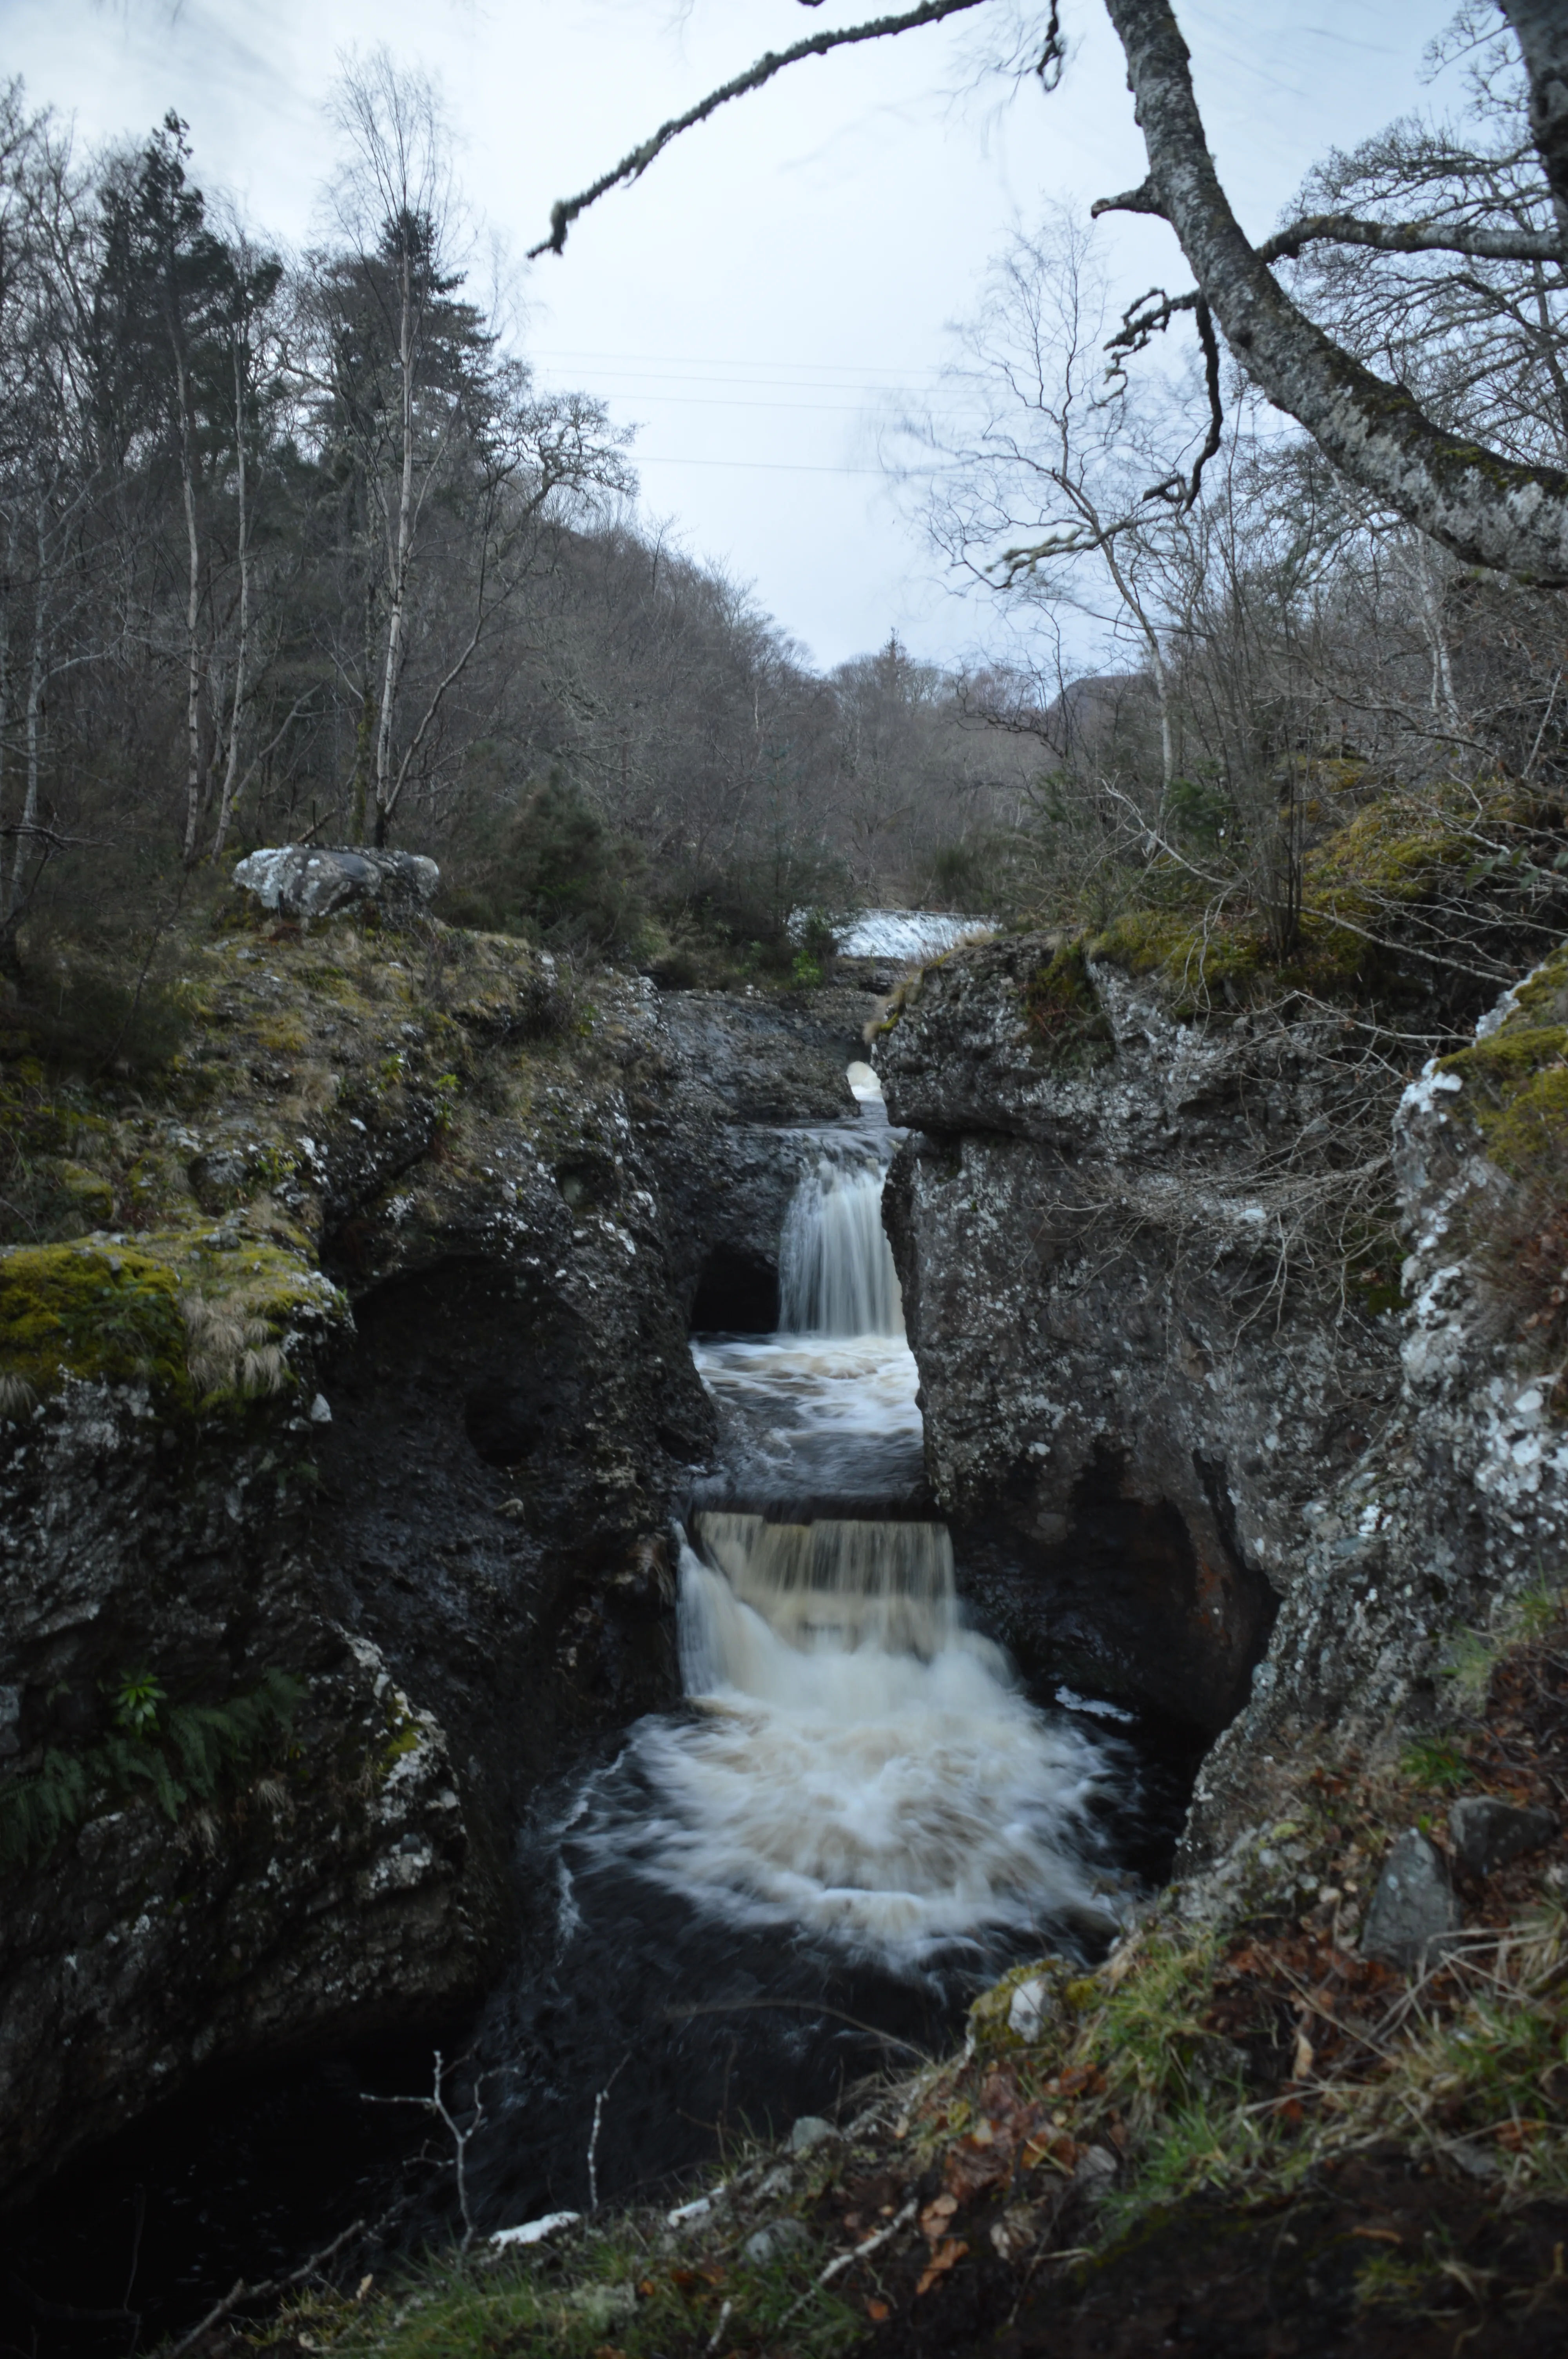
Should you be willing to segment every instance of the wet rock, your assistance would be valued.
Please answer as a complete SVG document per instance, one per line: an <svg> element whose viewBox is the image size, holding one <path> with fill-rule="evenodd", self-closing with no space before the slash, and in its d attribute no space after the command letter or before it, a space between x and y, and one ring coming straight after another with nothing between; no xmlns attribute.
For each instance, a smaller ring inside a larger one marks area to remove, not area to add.
<svg viewBox="0 0 1568 2359"><path fill-rule="evenodd" d="M871 1003L860 992L826 990L784 996L749 996L730 993L685 992L667 995L660 1009L684 1073L718 1101L726 1119L749 1123L797 1123L852 1116L856 1107L845 1075L849 1063L863 1054L861 1033Z"/></svg>
<svg viewBox="0 0 1568 2359"><path fill-rule="evenodd" d="M1360 1949L1368 1955L1384 1957L1406 1968L1428 1966L1441 1954L1446 1937L1458 1930L1462 1916L1439 1854L1419 1830L1410 1829L1397 1838L1388 1855L1375 1888L1361 1935Z"/></svg>
<svg viewBox="0 0 1568 2359"><path fill-rule="evenodd" d="M290 845L256 851L235 865L233 882L258 898L264 908L287 919L323 919L357 905L373 904L390 910L419 909L431 901L439 886L439 870L433 859L401 852Z"/></svg>
<svg viewBox="0 0 1568 2359"><path fill-rule="evenodd" d="M1305 1506L1337 1467L1346 1469L1399 1382L1395 1336L1336 1325L1332 1308L1289 1292L1265 1320L1248 1315L1271 1287L1276 1264L1262 1212L1245 1194L1255 1104L1277 1099L1283 1120L1326 1125L1342 1085L1315 1062L1325 1029L1316 1019L1271 1031L1174 1025L1150 995L1102 966L1069 974L1044 1034L1029 1011L1057 955L1044 936L960 951L932 971L875 1051L892 1121L920 1127L894 1161L885 1208L922 1381L928 1482L950 1521L965 1589L1029 1671L1145 1703L1211 1737L1243 1706L1295 1559Z"/></svg>
<svg viewBox="0 0 1568 2359"><path fill-rule="evenodd" d="M873 1050L892 1121L918 1130L893 1164L885 1210L923 1384L928 1484L952 1526L964 1588L1030 1673L1152 1704L1211 1742L1177 1863L1189 1875L1224 1857L1302 1736L1328 1721L1348 1736L1381 1726L1434 1671L1449 1632L1485 1622L1568 1544L1568 1454L1522 1341L1502 1343L1487 1244L1512 1200L1457 1072L1432 1066L1392 1113L1392 1169L1404 1245L1403 1310L1363 1315L1316 1277L1286 1282L1256 1175L1279 1144L1333 1158L1365 1114L1367 1082L1336 1014L1302 1006L1179 1021L1153 986L1105 962L1064 961L1053 940L1035 935L957 951L926 972ZM1516 992L1480 1027L1540 1020ZM1391 1274L1400 1250L1392 1234L1376 1249Z"/></svg>
<svg viewBox="0 0 1568 2359"><path fill-rule="evenodd" d="M274 1337L282 1387L209 1412L191 1389L156 1402L142 1378L66 1375L37 1409L0 1429L0 2198L211 2072L234 2072L278 2053L447 2023L480 1995L527 1898L512 1883L511 1843L531 1784L603 1733L678 1692L665 1533L676 1493L711 1437L711 1412L687 1354L656 1188L632 1103L655 1103L673 1069L651 987L606 977L589 1028L536 1055L524 1012L539 963L524 947L438 935L419 980L395 931L355 938L348 925L325 986L309 946L242 940L211 951L211 1015L190 1054L211 1071L196 1116L166 1120L169 1193L138 1243L166 1254L196 1299L229 1285L240 1306L208 1321L248 1349L247 1322ZM37 1785L104 1745L122 1687L146 1670L176 1708L228 1709L276 1675L301 1694L291 1733L205 1794L89 1793L81 1823L37 1841ZM258 1041L287 1054L293 1098L257 1095Z"/></svg>
<svg viewBox="0 0 1568 2359"><path fill-rule="evenodd" d="M1556 1812L1546 1807L1520 1807L1489 1797L1466 1797L1455 1802L1450 1810L1450 1831L1456 1855L1469 1873L1483 1877L1512 1861L1541 1848L1555 1838L1560 1829Z"/></svg>
<svg viewBox="0 0 1568 2359"><path fill-rule="evenodd" d="M762 1333L777 1325L779 1245L785 1214L800 1177L820 1150L815 1125L868 1126L847 1079L848 1066L865 1055L862 1034L878 1006L871 993L836 987L766 997L731 993L670 993L654 1009L663 1061L654 1084L639 1094L635 1111L655 1176L674 1284L691 1324L700 1330Z"/></svg>
<svg viewBox="0 0 1568 2359"><path fill-rule="evenodd" d="M808 2154L834 2135L832 2125L822 2117L804 2115L797 2118L792 2128L789 2140L790 2151L796 2155Z"/></svg>

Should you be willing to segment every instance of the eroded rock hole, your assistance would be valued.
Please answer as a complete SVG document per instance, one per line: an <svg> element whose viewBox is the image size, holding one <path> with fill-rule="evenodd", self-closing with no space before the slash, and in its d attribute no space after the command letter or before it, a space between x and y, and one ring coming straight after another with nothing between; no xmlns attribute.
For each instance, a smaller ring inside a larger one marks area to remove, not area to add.
<svg viewBox="0 0 1568 2359"><path fill-rule="evenodd" d="M690 1314L690 1326L695 1333L772 1334L780 1324L780 1284L777 1266L756 1254L719 1245L711 1251L699 1276Z"/></svg>

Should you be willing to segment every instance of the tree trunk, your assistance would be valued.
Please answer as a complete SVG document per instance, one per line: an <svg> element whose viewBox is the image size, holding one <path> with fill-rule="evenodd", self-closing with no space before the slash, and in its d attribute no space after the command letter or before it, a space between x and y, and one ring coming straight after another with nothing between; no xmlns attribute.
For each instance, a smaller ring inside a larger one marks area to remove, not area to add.
<svg viewBox="0 0 1568 2359"><path fill-rule="evenodd" d="M1274 405L1297 419L1335 465L1464 560L1520 574L1544 584L1568 584L1568 472L1515 462L1434 425L1404 389L1380 380L1332 342L1283 293L1240 229L1219 181L1194 94L1187 50L1169 0L1106 0L1125 52L1157 209L1171 222L1202 293L1239 365ZM1568 47L1561 0L1507 0L1523 46L1527 19L1544 50ZM1568 188L1568 99L1562 133L1565 191Z"/></svg>
<svg viewBox="0 0 1568 2359"><path fill-rule="evenodd" d="M177 386L180 413L180 468L188 547L187 647L187 786L183 855L187 866L195 860L201 800L200 610L200 553L188 377L183 357L176 351Z"/></svg>
<svg viewBox="0 0 1568 2359"><path fill-rule="evenodd" d="M242 712L245 688L248 646L250 582L244 405L240 339L236 333L233 356L234 369L238 516L238 558L240 571L240 603L233 697L222 790L211 855L215 863L222 854L232 820L237 777Z"/></svg>
<svg viewBox="0 0 1568 2359"><path fill-rule="evenodd" d="M10 873L5 882L3 921L7 928L14 927L24 902L23 887L32 833L38 822L41 758L41 727L47 676L47 615L44 592L45 553L43 524L40 517L38 527L39 579L36 598L25 717L26 783Z"/></svg>
<svg viewBox="0 0 1568 2359"><path fill-rule="evenodd" d="M1498 0L1498 5L1515 34L1527 71L1530 132L1547 176L1564 252L1568 255L1568 16L1560 0Z"/></svg>
<svg viewBox="0 0 1568 2359"><path fill-rule="evenodd" d="M376 743L376 844L384 845L391 814L392 776L392 734L396 689L402 664L413 518L414 435L413 365L414 360L414 300L411 257L406 234L402 263L399 339L402 446L398 502L395 541L389 550L389 612L382 696Z"/></svg>

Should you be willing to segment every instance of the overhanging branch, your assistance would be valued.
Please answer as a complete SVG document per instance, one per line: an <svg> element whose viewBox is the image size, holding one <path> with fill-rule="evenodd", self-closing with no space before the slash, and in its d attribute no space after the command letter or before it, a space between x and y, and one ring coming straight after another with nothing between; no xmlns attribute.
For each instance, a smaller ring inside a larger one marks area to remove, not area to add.
<svg viewBox="0 0 1568 2359"><path fill-rule="evenodd" d="M934 24L983 4L985 0L923 0L921 5L902 13L811 36L782 51L765 53L747 71L712 92L682 114L670 120L587 190L551 207L551 236L528 251L527 259L562 251L570 224L581 212L615 187L639 179L665 148L686 131L707 120L723 104L762 86L785 68L803 60Z"/></svg>

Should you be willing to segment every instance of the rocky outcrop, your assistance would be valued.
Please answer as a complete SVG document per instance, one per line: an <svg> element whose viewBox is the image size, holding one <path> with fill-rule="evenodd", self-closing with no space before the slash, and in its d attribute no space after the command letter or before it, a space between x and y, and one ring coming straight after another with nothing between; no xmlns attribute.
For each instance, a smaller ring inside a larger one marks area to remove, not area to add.
<svg viewBox="0 0 1568 2359"><path fill-rule="evenodd" d="M1486 1617L1562 1545L1568 1460L1517 1319L1505 1334L1485 1247L1509 1182L1459 1101L1480 1085L1457 1056L1405 1093L1388 1147L1388 1088L1344 1018L1317 1007L1179 1024L1152 992L1106 963L1089 967L1037 936L961 952L925 973L876 1050L892 1119L919 1128L894 1165L887 1212L921 1369L929 1479L979 1601L1022 1654L1154 1705L1218 1740L1203 1764L1185 1846L1192 1867L1257 1816L1271 1762L1325 1719L1369 1731L1395 1712L1420 1713L1454 1628ZM1398 1308L1399 1229L1411 1247ZM1507 1024L1541 1023L1533 1001Z"/></svg>
<svg viewBox="0 0 1568 2359"><path fill-rule="evenodd" d="M637 1109L675 1084L673 1056L651 986L603 977L591 1005L523 944L384 921L316 935L244 926L189 960L194 1023L178 1062L153 1101L70 1101L69 1116L109 1225L91 1234L62 1198L63 1239L0 1255L0 1840L5 1849L0 1920L0 2193L15 2192L205 2070L449 2017L478 1997L526 1898L513 1888L509 1845L529 1783L676 1686L665 1537L672 1503L710 1442L711 1410L692 1369Z"/></svg>
<svg viewBox="0 0 1568 2359"><path fill-rule="evenodd" d="M426 863L297 849L254 858L222 939L189 946L184 1048L142 1096L70 1084L48 1134L70 1144L54 1236L0 1255L0 2201L206 2072L411 2027L440 2031L481 1995L531 1906L510 1865L515 1832L535 1783L677 1690L668 1524L713 1442L713 1413L687 1350L687 1321L773 1326L784 1211L815 1125L857 1118L845 1074L874 1004L861 993L660 995L643 979L600 973L588 984L522 942L449 929L418 914Z"/></svg>
<svg viewBox="0 0 1568 2359"><path fill-rule="evenodd" d="M440 886L437 863L417 854L349 847L289 845L254 852L235 865L234 883L255 895L263 908L289 919L307 920L329 917L355 905L375 905L392 911L413 911L430 902Z"/></svg>
<svg viewBox="0 0 1568 2359"><path fill-rule="evenodd" d="M1054 1660L1213 1735L1238 1709L1267 1640L1304 1504L1333 1466L1351 1464L1395 1385L1394 1339L1372 1326L1338 1327L1281 1275L1279 1235L1264 1182L1272 1141L1334 1125L1355 1078L1325 1063L1322 1021L1184 1027L1114 971L1079 972L1039 937L959 953L930 971L876 1052L892 1118L923 1132L895 1163L888 1212L924 1387L929 1478L979 1595L1028 1661L1044 1601Z"/></svg>
<svg viewBox="0 0 1568 2359"><path fill-rule="evenodd" d="M1505 1104L1542 1076L1549 1103L1568 1035L1568 958L1561 953L1506 995L1478 1025L1476 1045L1432 1062L1400 1099L1392 1125L1392 1168L1407 1254L1402 1271L1406 1308L1397 1322L1398 1379L1386 1420L1349 1470L1325 1465L1306 1503L1286 1573L1285 1598L1268 1661L1259 1667L1249 1705L1201 1772L1189 1841L1195 1853L1220 1845L1245 1817L1249 1763L1286 1752L1302 1729L1335 1716L1350 1740L1393 1716L1427 1717L1452 1667L1455 1634L1489 1625L1522 1593L1556 1572L1568 1535L1568 1444L1554 1388L1552 1284L1559 1279L1560 1134L1549 1125L1542 1136L1548 1170L1544 1202L1530 1173L1506 1170L1491 1152L1499 1072Z"/></svg>

